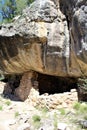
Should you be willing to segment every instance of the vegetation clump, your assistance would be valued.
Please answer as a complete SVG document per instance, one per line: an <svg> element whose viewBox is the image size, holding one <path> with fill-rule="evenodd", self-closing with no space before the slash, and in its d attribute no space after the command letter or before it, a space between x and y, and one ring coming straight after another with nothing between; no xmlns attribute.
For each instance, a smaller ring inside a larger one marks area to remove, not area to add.
<svg viewBox="0 0 87 130"><path fill-rule="evenodd" d="M16 15L20 15L21 14L23 9L27 7L25 6L29 6L33 1L34 3L34 0L0 0L0 23L7 23L12 21L12 20Z"/></svg>
<svg viewBox="0 0 87 130"><path fill-rule="evenodd" d="M33 121L33 126L38 129L40 126L41 117L38 115L33 115L32 119Z"/></svg>
<svg viewBox="0 0 87 130"><path fill-rule="evenodd" d="M19 111L15 112L15 118L19 116L19 112L17 112Z"/></svg>
<svg viewBox="0 0 87 130"><path fill-rule="evenodd" d="M3 106L0 106L0 111L4 110L3 109Z"/></svg>

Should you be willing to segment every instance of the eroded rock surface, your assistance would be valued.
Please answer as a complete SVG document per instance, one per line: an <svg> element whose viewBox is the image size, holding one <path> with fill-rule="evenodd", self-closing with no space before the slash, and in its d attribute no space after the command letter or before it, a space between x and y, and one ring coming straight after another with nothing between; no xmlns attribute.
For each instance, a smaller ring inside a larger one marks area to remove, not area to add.
<svg viewBox="0 0 87 130"><path fill-rule="evenodd" d="M24 73L24 72L32 70L40 72L40 73L52 75L66 77L72 77L87 76L87 59L86 61L87 53L87 19L87 1L85 0L55 0L57 1L49 0L36 0L36 1L32 3L30 7L28 7L24 10L22 15L17 18L13 23L7 25L3 25L1 26L0 35L0 60L1 58L0 66L1 72L5 74Z"/></svg>

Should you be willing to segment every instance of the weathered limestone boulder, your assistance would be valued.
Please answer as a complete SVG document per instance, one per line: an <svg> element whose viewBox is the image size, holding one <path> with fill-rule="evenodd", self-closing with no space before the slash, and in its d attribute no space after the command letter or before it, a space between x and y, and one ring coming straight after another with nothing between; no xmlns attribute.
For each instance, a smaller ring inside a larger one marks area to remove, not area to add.
<svg viewBox="0 0 87 130"><path fill-rule="evenodd" d="M62 12L60 10L59 3L59 1L57 6L53 1L49 0L36 0L32 5L24 10L22 16L21 16L15 21L11 24L6 25L8 26L3 26L1 27L0 36L0 54L1 60L0 64L1 70L5 73L23 73L30 70L34 70L43 73L53 75L62 76L66 76L68 75L69 63L69 32L68 30L66 18Z"/></svg>
<svg viewBox="0 0 87 130"><path fill-rule="evenodd" d="M87 76L87 1L85 0L37 0L31 4L29 8L28 6L25 10L24 9L22 15L15 18L14 17L13 23L12 23L5 25L3 24L0 28L0 72L3 74L20 74L25 73L25 78L26 76L26 72L33 70L43 74L54 75L52 76L71 77L76 77ZM24 85L21 85L21 89L22 87ZM26 82L25 79L24 82ZM18 88L17 91L19 91ZM25 97L22 98L25 99Z"/></svg>
<svg viewBox="0 0 87 130"><path fill-rule="evenodd" d="M86 53L87 47L86 43L87 43L87 11L86 0L76 1L78 0L59 0L54 1L52 0L36 0L36 1L32 3L30 7L28 7L24 10L22 15L17 18L13 23L5 25L0 26L0 67L1 73L8 74L17 74L26 72L32 70L45 74L67 77L78 77L83 75L87 75L87 63L86 59L87 55Z"/></svg>

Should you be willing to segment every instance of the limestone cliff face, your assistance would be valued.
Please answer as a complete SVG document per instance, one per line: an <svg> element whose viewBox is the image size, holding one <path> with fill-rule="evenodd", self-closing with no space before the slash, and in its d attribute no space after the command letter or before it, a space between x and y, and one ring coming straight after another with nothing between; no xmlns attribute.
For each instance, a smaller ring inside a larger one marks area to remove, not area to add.
<svg viewBox="0 0 87 130"><path fill-rule="evenodd" d="M2 25L0 31L0 67L1 73L7 74L22 73L32 70L45 74L53 75L55 76L72 77L87 76L87 22L87 4L86 0L53 0L37 0L31 4L31 6L26 8L23 12L23 14L13 21L13 23L5 25Z"/></svg>

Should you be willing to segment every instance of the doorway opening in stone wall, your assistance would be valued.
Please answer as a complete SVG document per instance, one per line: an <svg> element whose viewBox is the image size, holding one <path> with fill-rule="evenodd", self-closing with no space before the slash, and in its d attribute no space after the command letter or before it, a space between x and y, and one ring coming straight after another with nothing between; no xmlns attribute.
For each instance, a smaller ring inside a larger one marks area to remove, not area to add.
<svg viewBox="0 0 87 130"><path fill-rule="evenodd" d="M39 93L42 94L46 93L51 94L59 93L70 92L71 89L77 89L77 79L73 78L70 78L58 77L47 75L42 74L38 73L38 79L37 77L38 85Z"/></svg>

